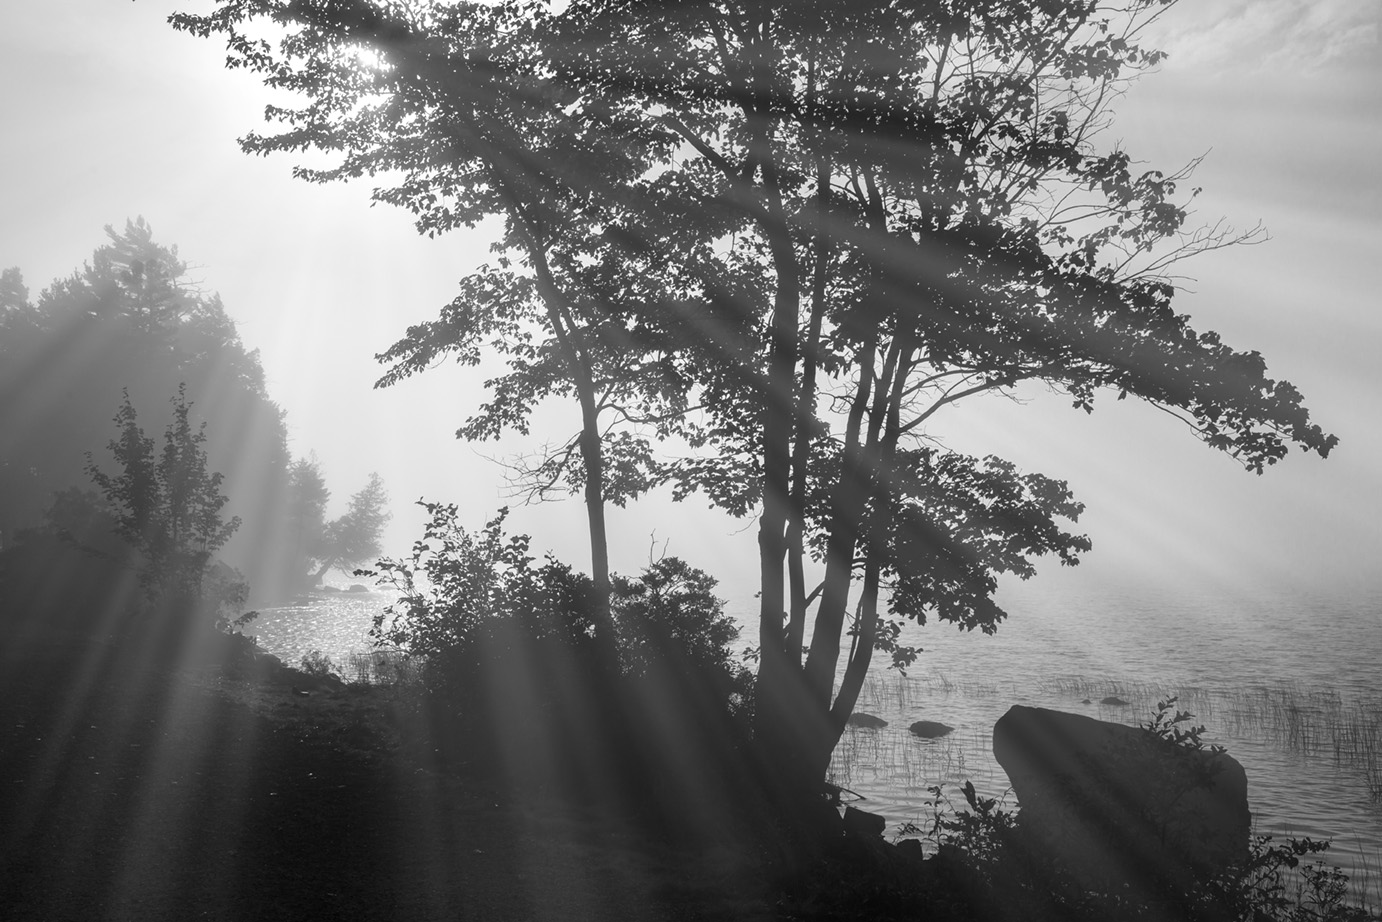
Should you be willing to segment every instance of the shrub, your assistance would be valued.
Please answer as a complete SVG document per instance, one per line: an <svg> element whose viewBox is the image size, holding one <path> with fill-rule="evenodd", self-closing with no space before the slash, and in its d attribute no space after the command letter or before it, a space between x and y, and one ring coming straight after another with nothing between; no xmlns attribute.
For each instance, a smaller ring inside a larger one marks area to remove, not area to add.
<svg viewBox="0 0 1382 922"><path fill-rule="evenodd" d="M1248 859L1241 868L1232 869L1206 885L1200 902L1218 914L1214 918L1251 919L1255 922L1368 922L1382 917L1350 902L1349 878L1341 869L1325 863L1321 856L1330 849L1330 842L1293 837L1277 843L1271 835L1254 836Z"/></svg>
<svg viewBox="0 0 1382 922"><path fill-rule="evenodd" d="M370 633L377 646L399 648L423 664L418 723L431 737L427 750L456 761L490 763L510 780L527 773L546 786L554 773L583 786L614 785L656 791L649 779L669 772L717 783L737 737L728 724L749 708L750 677L729 651L738 631L713 593L715 580L674 557L656 561L636 578L615 577L612 602L617 658L597 646L593 581L549 556L539 563L529 554L529 537L504 535L504 509L475 534L458 524L456 506L423 502L430 518L409 559L380 561L375 572L362 571L399 591L398 600L378 616Z"/></svg>
<svg viewBox="0 0 1382 922"><path fill-rule="evenodd" d="M356 571L392 586L401 596L376 617L369 635L377 647L399 648L423 663L422 678L430 693L455 711L505 705L488 683L497 675L520 673L545 689L538 698L559 694L549 680L571 672L573 661L584 674L595 668L591 651L594 624L590 581L549 556L540 566L528 553L530 539L526 535L506 536L502 528L508 511L503 509L476 535L459 525L456 506L421 502L430 515L423 535L407 560L381 559L377 571Z"/></svg>
<svg viewBox="0 0 1382 922"><path fill-rule="evenodd" d="M336 664L326 655L319 650L312 650L302 656L299 666L300 671L310 676L322 678L333 675L339 675L340 671Z"/></svg>
<svg viewBox="0 0 1382 922"><path fill-rule="evenodd" d="M244 611L250 588L248 582L240 571L216 559L207 566L201 578L198 593L200 612L209 618L217 630L232 632L243 628L259 615L257 611Z"/></svg>
<svg viewBox="0 0 1382 922"><path fill-rule="evenodd" d="M590 636L594 631L585 584L569 568L549 558L537 569L529 553L529 536L505 536L502 528L508 512L504 508L477 534L472 534L457 522L457 506L422 502L430 517L408 560L382 559L376 571L356 571L357 575L373 577L399 591L399 599L375 617L370 635L377 646L392 646L422 657L444 656L474 643L496 620L518 621L534 638Z"/></svg>
<svg viewBox="0 0 1382 922"><path fill-rule="evenodd" d="M590 579L549 556L539 564L529 555L530 537L504 535L505 508L476 535L458 524L456 506L421 502L431 518L408 560L381 559L375 571L356 571L398 589L400 598L376 617L370 634L376 646L397 648L427 660L431 673L473 663L479 652L502 655L520 646L561 648L587 669L596 669L591 650L595 632L594 589ZM726 700L744 688L743 669L730 650L739 629L723 612L723 601L713 595L716 580L676 557L654 561L637 578L614 577L611 605L616 628L620 673L633 679L676 673L699 686L715 687Z"/></svg>
<svg viewBox="0 0 1382 922"><path fill-rule="evenodd" d="M717 580L676 557L654 560L637 578L614 577L612 607L618 635L620 660L624 674L636 680L663 677L680 679L688 693L713 700L719 708L747 712L751 696L752 676L730 649L740 634L737 624L724 614L724 601L712 594Z"/></svg>

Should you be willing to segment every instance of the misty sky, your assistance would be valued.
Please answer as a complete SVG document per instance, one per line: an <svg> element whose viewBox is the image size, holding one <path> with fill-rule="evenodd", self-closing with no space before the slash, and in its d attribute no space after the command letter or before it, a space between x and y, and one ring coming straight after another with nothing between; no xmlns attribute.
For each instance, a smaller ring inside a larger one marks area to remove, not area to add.
<svg viewBox="0 0 1382 922"><path fill-rule="evenodd" d="M1022 404L996 399L959 405L936 431L955 449L1009 456L1025 468L1068 479L1089 510L1080 522L1096 547L1083 566L1063 575L1049 563L1038 578L1072 591L1109 583L1316 590L1382 586L1382 318L1377 311L1382 270L1382 4L1374 0L1186 0L1159 23L1159 40L1172 56L1121 100L1108 142L1121 140L1136 160L1169 171L1204 153L1195 218L1247 229L1261 220L1272 238L1263 244L1211 253L1179 268L1188 277L1176 305L1236 348L1261 350L1272 374L1300 387L1316 420L1343 440L1328 462L1297 452L1259 478L1199 443L1183 425L1150 407L1105 397L1088 418L1059 395L1032 391ZM219 291L247 346L260 350L272 397L286 408L295 455L315 450L334 492L334 515L373 470L384 476L396 505L388 549L401 554L418 534L421 517L407 505L419 497L455 502L477 528L506 498L502 469L489 459L522 450L523 442L467 446L452 435L480 398L483 372L444 367L382 392L370 387L381 370L372 357L451 299L457 280L488 256L484 230L431 241L417 236L404 212L369 205L370 185L312 186L291 179L291 158L252 159L239 151L235 138L258 127L267 95L249 75L225 71L221 46L173 32L163 21L171 10L209 7L192 0L34 0L5 3L0 14L0 267L19 266L34 296L54 278L72 272L105 240L101 227L143 214L163 244L175 244L207 291ZM694 500L679 508L657 498L611 519L615 570L631 572L647 558L650 539L719 576L733 602L748 603L756 570L753 523L722 519ZM582 506L574 500L517 512L516 525L575 565L587 564ZM570 409L552 407L550 438L564 438L575 423Z"/></svg>

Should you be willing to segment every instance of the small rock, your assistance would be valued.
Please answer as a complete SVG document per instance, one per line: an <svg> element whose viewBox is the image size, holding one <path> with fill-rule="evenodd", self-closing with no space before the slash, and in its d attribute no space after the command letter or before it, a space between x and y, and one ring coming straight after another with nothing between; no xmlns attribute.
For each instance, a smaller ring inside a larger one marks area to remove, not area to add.
<svg viewBox="0 0 1382 922"><path fill-rule="evenodd" d="M888 726L888 721L873 715L865 713L852 713L847 721L848 725L860 728L877 729Z"/></svg>
<svg viewBox="0 0 1382 922"><path fill-rule="evenodd" d="M1092 702L1090 698L1084 698L1081 703L1085 705L1090 705Z"/></svg>
<svg viewBox="0 0 1382 922"><path fill-rule="evenodd" d="M939 722L926 720L914 722L910 727L910 732L920 737L928 739L942 737L952 732L954 728Z"/></svg>
<svg viewBox="0 0 1382 922"><path fill-rule="evenodd" d="M1114 706L1127 706L1129 702L1120 698L1120 697L1111 695L1101 699L1100 704Z"/></svg>

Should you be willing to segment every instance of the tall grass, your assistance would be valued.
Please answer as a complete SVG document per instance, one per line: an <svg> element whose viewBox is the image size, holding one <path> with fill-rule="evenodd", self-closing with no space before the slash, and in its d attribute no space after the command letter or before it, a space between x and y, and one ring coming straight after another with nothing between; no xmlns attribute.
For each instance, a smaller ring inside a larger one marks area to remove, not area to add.
<svg viewBox="0 0 1382 922"><path fill-rule="evenodd" d="M1134 713L1145 713L1154 702L1172 693L1179 697L1180 705L1220 732L1242 738L1253 738L1304 757L1330 761L1334 767L1359 773L1372 801L1382 803L1382 696L1347 698L1334 689L1310 689L1297 682L1282 681L1241 688L1203 687L1163 682L1143 682L1105 679L1093 680L1080 676L1060 676L1047 680L1047 690L1061 697L1098 699L1113 694L1129 702Z"/></svg>
<svg viewBox="0 0 1382 922"><path fill-rule="evenodd" d="M419 657L411 657L399 650L387 649L377 649L366 652L356 652L348 655L343 677L348 681L371 685L394 686L413 683L417 680L421 663Z"/></svg>

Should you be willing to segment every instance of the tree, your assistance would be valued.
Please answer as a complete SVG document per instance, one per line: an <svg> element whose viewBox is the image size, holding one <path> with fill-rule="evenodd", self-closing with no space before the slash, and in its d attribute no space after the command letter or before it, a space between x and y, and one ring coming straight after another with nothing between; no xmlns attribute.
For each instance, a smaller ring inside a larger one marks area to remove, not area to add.
<svg viewBox="0 0 1382 922"><path fill-rule="evenodd" d="M609 244L586 241L579 253L557 245L550 254L559 275L581 294L572 307L581 329L581 362L590 384L589 414L573 435L546 446L533 458L517 458L510 467L514 489L528 499L544 500L554 493L582 494L601 521L605 504L623 506L655 485L660 472L653 444L680 433L690 385L674 361L675 345L640 321L630 304L648 296L646 279L616 281L603 276L604 264L584 264L580 258ZM461 292L435 320L409 327L407 335L377 357L392 366L376 386L389 386L450 356L467 365L502 357L505 373L484 382L491 397L457 429L457 437L473 441L497 439L507 430L529 435L531 414L546 398L561 397L581 402L561 343L545 324L542 298L531 278L515 271L507 258L497 267L486 266L461 281ZM599 551L595 570L608 569L607 552ZM604 534L603 525L595 525L593 535Z"/></svg>
<svg viewBox="0 0 1382 922"><path fill-rule="evenodd" d="M289 467L286 515L287 543L292 562L292 572L300 578L308 577L313 568L313 562L322 560L326 555L326 508L330 495L318 461L314 456L298 459Z"/></svg>
<svg viewBox="0 0 1382 922"><path fill-rule="evenodd" d="M326 525L322 535L318 556L318 568L312 579L313 585L318 584L328 571L334 568L350 571L361 565L372 562L380 555L382 530L392 516L386 509L388 501L382 478L376 473L371 473L368 483L351 497L348 510L344 515Z"/></svg>
<svg viewBox="0 0 1382 922"><path fill-rule="evenodd" d="M421 58L390 57L383 67L447 111L464 110L465 144L425 130L390 87L348 119L362 95L285 116L294 130L250 149L293 148L342 127L400 130L396 146L347 159L334 176L420 163L403 151L426 149L427 178L378 195L416 210L423 225L438 230L506 207L517 240L537 224L587 231L589 238L561 237L572 258L618 280L637 278L653 295L626 302L652 341L671 344L670 360L705 411L675 472L683 493L699 489L731 513L758 515L761 582L756 730L785 807L813 798L877 648L904 664L916 653L897 643L901 622L937 619L992 632L1005 615L992 598L1000 572L1029 577L1043 554L1073 565L1090 543L1065 527L1083 511L1064 483L992 458L970 458L942 449L926 433L938 413L984 393L1012 394L1031 384L1060 388L1087 413L1101 390L1144 399L1182 421L1201 439L1259 474L1294 445L1326 456L1337 440L1313 423L1292 385L1269 378L1258 353L1235 351L1173 309L1173 263L1252 236L1221 228L1186 229L1189 168L1138 171L1130 155L1102 137L1121 86L1161 58L1137 37L1170 3L1138 0L1116 7L1093 0L978 0L961 4L723 0L418 5L407 13L363 1L325 5L230 2L209 17L181 17L183 28L226 33L240 62L269 73L271 84L313 91L323 71L278 60L241 30L245 15L274 13L311 31L313 48L426 48ZM599 156L633 150L640 172L605 170ZM525 130L575 124L559 149ZM524 250L544 293L545 245ZM818 587L807 582L811 560L823 573ZM381 88L367 73L350 86ZM504 22L493 35L475 24Z"/></svg>
<svg viewBox="0 0 1382 922"><path fill-rule="evenodd" d="M127 389L132 403L145 409L144 423L157 429L172 421L172 412L163 410L164 398L185 383L187 398L217 420L205 446L211 467L224 473L231 500L226 513L240 516L245 524L224 552L262 588L270 591L278 559L289 457L283 412L269 397L257 353L245 347L219 298L198 290L176 248L159 244L149 223L137 218L120 229L106 227L107 240L77 272L56 280L32 301L17 270L6 271L0 284L0 533L0 541L10 541L18 530L39 525L55 492L89 485L82 465L85 454L102 448L108 410Z"/></svg>
<svg viewBox="0 0 1382 922"><path fill-rule="evenodd" d="M1064 484L994 458L972 459L944 451L925 437L929 420L965 398L1037 381L1063 389L1087 412L1100 388L1145 399L1185 421L1203 440L1259 472L1294 444L1326 455L1336 440L1311 423L1294 387L1269 379L1257 353L1237 353L1172 310L1171 262L1244 238L1220 228L1185 231L1184 171L1136 173L1126 151L1096 147L1121 82L1160 59L1137 44L1138 32L1167 5L1149 0L1109 10L1094 2L983 2L961 5L717 2L664 5L573 0L559 18L559 75L620 111L645 113L684 140L663 188L685 188L684 198L735 212L735 234L696 251L681 241L666 253L695 253L702 311L728 302L750 318L730 331L746 338L729 349L709 343L697 369L710 453L684 465L684 489L703 489L725 509L758 512L762 574L758 728L794 799L818 784L877 647L893 648L903 663L914 653L896 645L898 620L934 617L991 632L1005 615L992 599L997 572L1031 576L1033 558L1047 553L1073 564L1089 542L1058 525L1082 511ZM808 587L804 562L813 555L825 570L820 586ZM664 233L683 235L698 228L678 223ZM653 247L666 236L644 226Z"/></svg>
<svg viewBox="0 0 1382 922"><path fill-rule="evenodd" d="M379 358L395 366L379 383L390 384L447 354L474 364L484 341L500 329L511 373L491 383L497 397L461 429L468 435L492 436L505 427L523 429L536 400L553 395L574 397L580 411L580 432L532 471L538 495L559 481L575 481L586 503L600 636L611 654L613 641L605 503L622 501L646 488L650 454L647 439L638 434L605 439L610 414L659 426L677 416L686 388L668 385L668 365L612 305L639 297L627 284L634 276L602 277L588 259L590 240L618 247L602 233L620 189L646 172L669 139L666 132L636 120L614 124L603 105L588 105L576 89L550 80L535 25L546 17L540 4L422 4L409 8L366 2L306 4L273 0L225 0L212 14L174 14L174 27L202 36L225 35L233 62L263 76L267 85L300 93L309 101L297 109L270 107L268 116L286 127L276 136L248 135L241 146L255 153L315 148L341 157L334 168L297 170L298 176L320 182L375 175L403 176L395 186L375 189L374 199L407 208L429 236L495 216L505 218L498 271L485 269L463 281L462 294L435 323L420 325ZM251 24L256 18L275 21L290 32L276 48L254 39ZM527 269L521 276L509 271L513 261Z"/></svg>
<svg viewBox="0 0 1382 922"><path fill-rule="evenodd" d="M205 423L193 429L185 388L180 386L173 403L174 420L165 431L162 452L155 453L154 440L144 435L127 391L114 419L120 435L109 443L109 450L120 469L116 475L106 474L88 453L86 469L111 510L116 531L141 557L140 581L151 604L195 607L203 598L203 579L214 556L241 524L238 516L225 521L221 515L228 498L221 492L222 474L207 471Z"/></svg>

